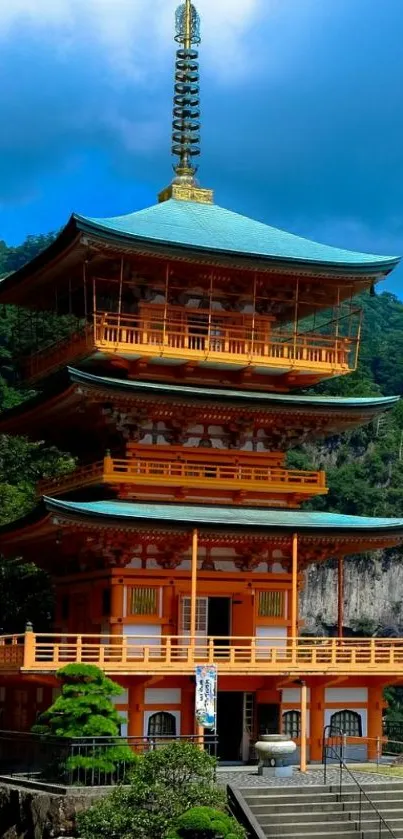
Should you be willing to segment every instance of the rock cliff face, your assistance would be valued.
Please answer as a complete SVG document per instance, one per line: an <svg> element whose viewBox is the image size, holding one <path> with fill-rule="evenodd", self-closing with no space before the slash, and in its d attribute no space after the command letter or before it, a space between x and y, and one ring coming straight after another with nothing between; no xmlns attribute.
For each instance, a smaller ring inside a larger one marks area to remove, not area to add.
<svg viewBox="0 0 403 839"><path fill-rule="evenodd" d="M344 582L344 625L347 630L365 635L403 635L403 552L391 550L345 559ZM324 564L310 566L305 573L305 585L300 597L300 613L306 630L321 632L332 632L337 625L337 562L330 560Z"/></svg>

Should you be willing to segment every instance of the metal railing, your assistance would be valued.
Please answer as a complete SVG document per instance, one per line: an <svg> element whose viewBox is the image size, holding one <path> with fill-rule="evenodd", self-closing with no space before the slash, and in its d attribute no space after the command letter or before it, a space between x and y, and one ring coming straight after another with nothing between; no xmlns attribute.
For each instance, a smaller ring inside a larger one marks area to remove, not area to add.
<svg viewBox="0 0 403 839"><path fill-rule="evenodd" d="M96 664L111 673L193 673L195 664L219 664L221 673L251 674L292 672L309 674L328 673L344 674L359 673L395 673L403 666L403 639L295 638L278 638L249 636L191 637L182 635L163 635L159 637L143 635L62 634L58 633L38 634L28 630L25 635L0 637L0 671L33 671L54 672L69 661Z"/></svg>
<svg viewBox="0 0 403 839"><path fill-rule="evenodd" d="M95 786L105 786L125 782L131 767L130 753L119 757L118 750L122 749L123 753L128 749L135 755L162 748L173 742L189 742L201 747L213 757L217 758L218 740L214 734L181 736L169 735L136 737L132 736L114 737L90 737L64 738L26 732L0 730L0 775L68 785ZM114 763L114 769L104 767L108 763Z"/></svg>
<svg viewBox="0 0 403 839"><path fill-rule="evenodd" d="M212 479L216 488L241 489L272 493L277 491L282 493L323 494L327 492L325 471L289 470L277 467L214 463L214 459L208 458L203 464L185 453L180 459L159 459L157 450L153 458L140 456L125 458L105 457L104 461L84 466L65 476L40 481L38 485L38 495L64 491L101 482L112 484L134 484L157 485L162 482L166 486L211 487Z"/></svg>
<svg viewBox="0 0 403 839"><path fill-rule="evenodd" d="M396 835L393 830L384 818L374 802L370 798L354 774L344 761L345 733L340 729L331 725L324 727L323 736L323 776L324 784L327 784L329 756L336 761L339 769L339 773L338 792L339 800L343 805L343 791L344 773L346 773L358 789L358 820L356 823L359 832L363 835L362 822L363 824L363 801L367 802L375 814L378 825L378 839L382 839L382 836L386 834L393 839L397 839ZM329 738L337 742L329 743Z"/></svg>

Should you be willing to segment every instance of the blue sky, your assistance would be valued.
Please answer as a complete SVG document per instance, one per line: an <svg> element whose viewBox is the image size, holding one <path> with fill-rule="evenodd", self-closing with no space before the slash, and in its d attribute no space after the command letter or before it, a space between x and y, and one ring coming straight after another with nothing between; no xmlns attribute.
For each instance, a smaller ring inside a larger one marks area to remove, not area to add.
<svg viewBox="0 0 403 839"><path fill-rule="evenodd" d="M203 39L201 49L203 125L200 182L215 189L217 203L277 226L330 244L392 255L403 253L403 0L199 0ZM0 12L0 238L17 244L29 233L45 232L60 227L73 211L93 216L117 215L155 203L156 194L171 179L170 134L174 48L172 37L175 0L15 0ZM384 286L403 298L403 268L399 268Z"/></svg>

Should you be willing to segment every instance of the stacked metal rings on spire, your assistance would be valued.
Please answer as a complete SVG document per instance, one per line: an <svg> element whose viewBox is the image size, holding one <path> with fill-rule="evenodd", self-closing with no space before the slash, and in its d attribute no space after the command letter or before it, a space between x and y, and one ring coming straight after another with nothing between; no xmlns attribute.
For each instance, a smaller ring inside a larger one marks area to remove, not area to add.
<svg viewBox="0 0 403 839"><path fill-rule="evenodd" d="M176 34L175 39L181 46L176 52L172 147L172 153L180 159L174 168L179 174L194 173L197 167L193 164L193 158L200 155L200 82L198 52L194 45L200 44L200 18L191 0L187 0L176 11Z"/></svg>
<svg viewBox="0 0 403 839"><path fill-rule="evenodd" d="M191 165L190 162L193 157L200 155L200 96L198 51L192 48L178 50L176 55L175 76L175 85L173 117L172 153L180 159L186 165Z"/></svg>

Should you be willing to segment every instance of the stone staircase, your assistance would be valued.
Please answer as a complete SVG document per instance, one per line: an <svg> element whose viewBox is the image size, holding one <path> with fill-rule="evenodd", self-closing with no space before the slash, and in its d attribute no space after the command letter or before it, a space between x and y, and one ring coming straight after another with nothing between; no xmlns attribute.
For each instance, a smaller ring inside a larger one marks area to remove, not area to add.
<svg viewBox="0 0 403 839"><path fill-rule="evenodd" d="M395 782L377 782L365 785L364 790L389 827L382 824L381 832L377 812L363 795L361 805L362 810L361 829L359 831L359 788L353 784L345 784L340 798L338 788L329 786L305 786L263 787L239 789L240 796L252 816L249 820L258 839L265 837L274 839L339 839L403 839L403 783Z"/></svg>

